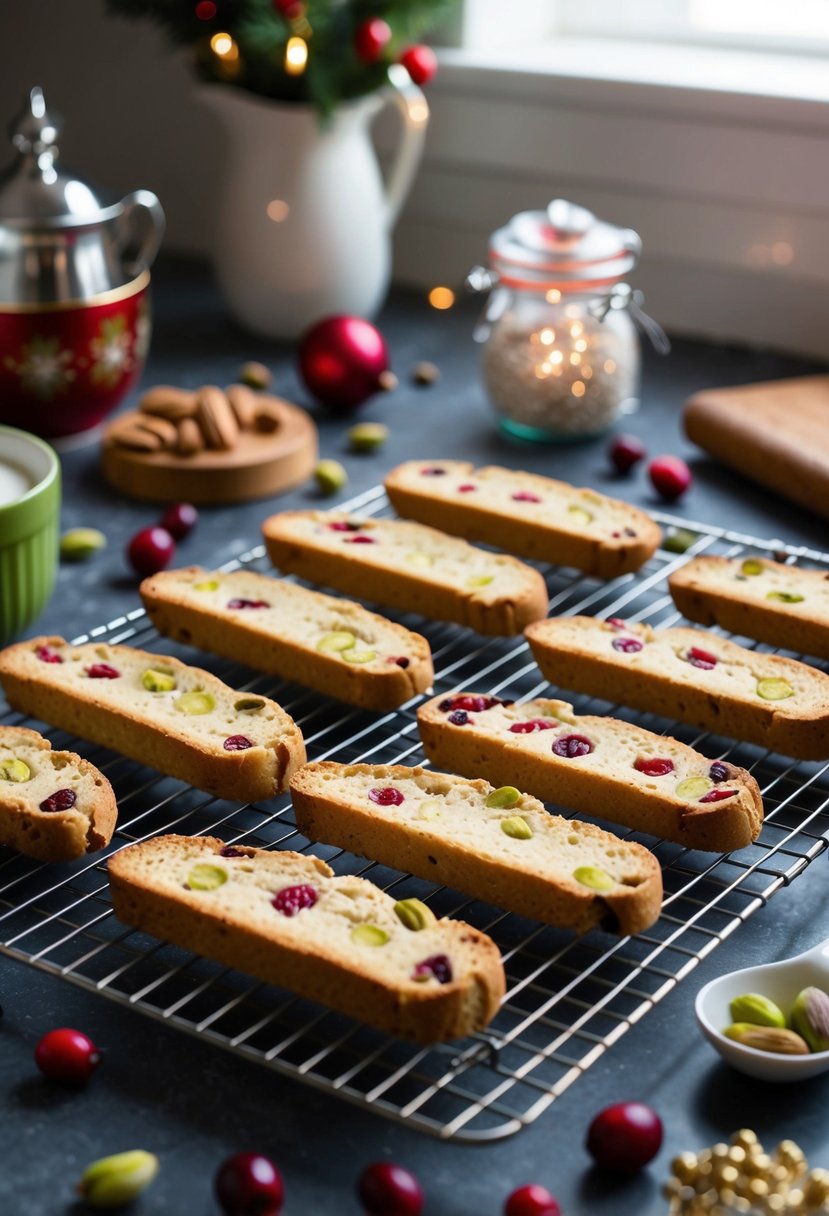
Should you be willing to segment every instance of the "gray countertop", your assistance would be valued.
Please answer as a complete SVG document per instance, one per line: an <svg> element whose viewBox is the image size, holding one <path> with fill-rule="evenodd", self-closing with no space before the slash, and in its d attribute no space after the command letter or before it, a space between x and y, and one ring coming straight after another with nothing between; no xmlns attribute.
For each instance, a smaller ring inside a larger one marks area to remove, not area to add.
<svg viewBox="0 0 829 1216"><path fill-rule="evenodd" d="M817 1165L829 1166L826 1108L828 1078L773 1088L730 1071L699 1036L693 1017L693 995L704 982L723 971L800 952L829 935L825 854L757 913L588 1070L533 1126L503 1142L474 1147L439 1142L266 1071L17 962L0 959L0 1093L4 1133L0 1150L0 1211L11 1216L54 1216L73 1210L72 1185L87 1162L105 1153L143 1146L160 1154L163 1171L134 1212L202 1216L215 1212L210 1183L220 1161L231 1152L253 1147L274 1157L286 1179L286 1216L359 1213L353 1183L365 1163L386 1157L406 1165L422 1178L429 1216L500 1216L505 1196L522 1182L540 1181L558 1196L565 1216L656 1216L667 1209L659 1191L675 1153L713 1143L748 1124L768 1143L792 1136ZM387 467L407 457L458 457L522 467L588 485L648 508L658 505L642 471L622 480L608 470L603 441L565 447L516 446L498 435L479 380L469 306L438 314L419 296L398 293L380 317L401 382L399 389L364 406L358 417L388 423L392 437L383 453L358 456L345 453L346 420L316 412L323 454L344 460L351 482L335 502L378 483ZM645 356L642 411L625 426L646 439L652 454L670 451L690 459L696 483L673 512L693 520L826 550L826 524L709 461L680 436L682 401L697 388L814 372L814 365L766 352L681 340L666 360ZM308 404L295 375L292 349L243 335L228 322L210 277L201 265L177 262L162 266L155 277L155 336L143 384L230 383L244 359L260 359L275 370L277 392ZM63 526L102 526L109 548L85 565L61 567L54 598L29 633L58 632L70 637L137 606L136 582L122 555L127 538L161 513L151 505L127 500L106 486L99 473L97 444L62 451L64 482ZM652 1165L630 1179L609 1178L592 1168L582 1145L589 1120L604 1106L624 1098L648 1101L665 1122L665 1144ZM181 563L217 566L258 542L258 526L277 500L205 510L196 530L178 549ZM105 1049L104 1063L85 1090L72 1092L47 1084L33 1067L32 1048L41 1034L58 1024L80 1027ZM440 383L426 389L413 386L407 372L417 359L432 359L441 369ZM279 508L319 502L314 489L304 487L278 500Z"/></svg>

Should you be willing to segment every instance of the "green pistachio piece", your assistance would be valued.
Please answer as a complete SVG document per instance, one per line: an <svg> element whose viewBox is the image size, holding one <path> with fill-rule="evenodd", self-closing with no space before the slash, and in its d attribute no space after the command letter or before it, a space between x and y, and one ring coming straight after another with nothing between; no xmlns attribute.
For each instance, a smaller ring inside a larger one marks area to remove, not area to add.
<svg viewBox="0 0 829 1216"><path fill-rule="evenodd" d="M387 441L389 434L388 427L380 423L363 422L353 426L348 432L348 438L351 449L356 452L372 452L381 448Z"/></svg>
<svg viewBox="0 0 829 1216"><path fill-rule="evenodd" d="M520 816L511 816L501 821L500 827L503 833L514 839L527 840L533 837L533 830L524 818Z"/></svg>
<svg viewBox="0 0 829 1216"><path fill-rule="evenodd" d="M434 557L427 553L417 550L406 554L405 559L407 564L417 569L424 569L431 568L434 564Z"/></svg>
<svg viewBox="0 0 829 1216"><path fill-rule="evenodd" d="M814 986L810 986L800 992L796 999L789 1018L791 1028L805 1040L811 1051L829 1051L829 994Z"/></svg>
<svg viewBox="0 0 829 1216"><path fill-rule="evenodd" d="M790 603L796 603L803 602L804 596L800 593L781 591L771 591L766 594L766 599L773 602Z"/></svg>
<svg viewBox="0 0 829 1216"><path fill-rule="evenodd" d="M666 551L679 554L686 552L698 539L698 534L686 529L673 529L663 541L662 548Z"/></svg>
<svg viewBox="0 0 829 1216"><path fill-rule="evenodd" d="M191 890L206 891L214 890L228 882L228 874L223 868L209 863L198 863L191 869L187 879L186 884Z"/></svg>
<svg viewBox="0 0 829 1216"><path fill-rule="evenodd" d="M765 568L763 562L757 559L747 559L741 563L740 572L746 576L758 576L762 574Z"/></svg>
<svg viewBox="0 0 829 1216"><path fill-rule="evenodd" d="M262 391L266 390L272 382L273 377L271 372L264 364L254 361L247 361L240 367L239 378L242 383L251 388Z"/></svg>
<svg viewBox="0 0 829 1216"><path fill-rule="evenodd" d="M479 576L474 576L468 579L465 586L469 589L475 589L490 585L494 580L494 576L490 575L483 575Z"/></svg>
<svg viewBox="0 0 829 1216"><path fill-rule="evenodd" d="M390 939L389 933L380 927L369 924L360 924L353 928L350 935L352 941L356 944L371 947L380 947L388 943Z"/></svg>
<svg viewBox="0 0 829 1216"><path fill-rule="evenodd" d="M573 873L573 877L576 881L592 890L603 893L609 891L616 885L616 881L601 868L593 866L580 866Z"/></svg>
<svg viewBox="0 0 829 1216"><path fill-rule="evenodd" d="M487 797L485 801L485 806L489 808L510 808L516 805L519 801L521 797L520 791L514 787L510 786L504 786L492 791Z"/></svg>
<svg viewBox="0 0 829 1216"><path fill-rule="evenodd" d="M415 898L395 902L394 911L398 918L405 927L412 931L420 931L435 924L437 920L436 916L426 904Z"/></svg>
<svg viewBox="0 0 829 1216"><path fill-rule="evenodd" d="M354 634L344 630L330 632L322 636L316 645L316 649L321 652L341 652L353 648L357 640Z"/></svg>
<svg viewBox="0 0 829 1216"><path fill-rule="evenodd" d="M700 797L707 792L713 787L713 783L709 778L702 776L695 776L686 778L678 783L675 790L677 796L681 798L694 799Z"/></svg>
<svg viewBox="0 0 829 1216"><path fill-rule="evenodd" d="M355 648L350 648L341 652L341 657L347 662L355 664L359 664L369 662L376 658L376 652L372 650L358 650Z"/></svg>
<svg viewBox="0 0 829 1216"><path fill-rule="evenodd" d="M256 712L260 710L264 707L265 703L262 699L254 697L242 697L234 703L234 710L238 712Z"/></svg>
<svg viewBox="0 0 829 1216"><path fill-rule="evenodd" d="M201 581L192 585L194 590L201 592L205 592L214 591L218 589L220 585L218 580L212 579Z"/></svg>
<svg viewBox="0 0 829 1216"><path fill-rule="evenodd" d="M203 715L215 710L215 699L211 694L201 691L189 691L181 694L174 703L176 708L187 715Z"/></svg>
<svg viewBox="0 0 829 1216"><path fill-rule="evenodd" d="M786 1019L781 1009L773 1002L763 995L754 993L747 993L734 998L730 1003L729 1010L732 1022L775 1027L786 1027Z"/></svg>
<svg viewBox="0 0 829 1216"><path fill-rule="evenodd" d="M136 1199L153 1181L159 1170L158 1157L148 1152L137 1149L102 1158L92 1163L85 1169L77 1188L82 1198L90 1207L103 1209L121 1207Z"/></svg>
<svg viewBox="0 0 829 1216"><path fill-rule="evenodd" d="M418 808L418 818L432 822L441 818L441 801L437 799L429 799L422 802Z"/></svg>
<svg viewBox="0 0 829 1216"><path fill-rule="evenodd" d="M173 691L177 686L177 682L175 676L168 672L150 668L146 670L142 675L142 684L145 689L153 693Z"/></svg>
<svg viewBox="0 0 829 1216"><path fill-rule="evenodd" d="M593 521L594 517L592 513L578 506L573 505L568 508L568 514L571 518L571 522L582 525L586 525Z"/></svg>
<svg viewBox="0 0 829 1216"><path fill-rule="evenodd" d="M321 491L326 494L333 494L345 487L348 481L348 476L346 470L340 462L330 459L319 461L314 470L314 476Z"/></svg>
<svg viewBox="0 0 829 1216"><path fill-rule="evenodd" d="M787 681L781 678L764 678L757 681L756 692L763 699L773 701L783 700L794 695L795 691Z"/></svg>
<svg viewBox="0 0 829 1216"><path fill-rule="evenodd" d="M29 781L31 777L31 771L28 765L24 762L18 759L10 759L0 763L0 779L16 783L23 783Z"/></svg>
<svg viewBox="0 0 829 1216"><path fill-rule="evenodd" d="M82 561L106 547L107 541L106 536L100 531L94 528L80 527L69 530L62 535L60 542L60 558L65 561Z"/></svg>
<svg viewBox="0 0 829 1216"><path fill-rule="evenodd" d="M725 1036L739 1043L760 1050L776 1054L809 1055L809 1047L801 1036L790 1029L757 1025L743 1022L730 1025L723 1032Z"/></svg>

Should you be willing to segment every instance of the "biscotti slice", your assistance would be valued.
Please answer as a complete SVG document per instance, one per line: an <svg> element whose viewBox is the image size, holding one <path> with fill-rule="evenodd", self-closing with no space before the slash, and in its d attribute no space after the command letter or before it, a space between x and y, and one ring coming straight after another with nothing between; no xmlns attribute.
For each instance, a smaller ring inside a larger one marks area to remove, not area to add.
<svg viewBox="0 0 829 1216"><path fill-rule="evenodd" d="M521 703L505 702L496 697L466 692L429 700L418 711L418 722L425 753L433 764L470 776L482 776L497 786L509 784L546 800L700 850L723 852L746 846L758 836L764 814L758 785L747 771L721 761L712 761L679 741L609 717L577 716L567 702L539 698Z"/></svg>
<svg viewBox="0 0 829 1216"><path fill-rule="evenodd" d="M96 643L74 646L57 637L38 637L0 651L0 679L10 704L22 712L99 744L213 794L234 801L266 800L285 787L293 769L306 760L302 733L286 712L273 700L232 690L212 675L173 658L122 646Z"/></svg>
<svg viewBox="0 0 829 1216"><path fill-rule="evenodd" d="M824 570L796 567L778 563L762 557L730 558L712 556L693 558L669 577L669 589L677 608L689 619L707 625L716 624L735 633L802 653L829 658L829 573Z"/></svg>
<svg viewBox="0 0 829 1216"><path fill-rule="evenodd" d="M36 731L16 726L0 726L0 844L42 861L71 860L106 846L112 837L117 817L116 800L110 783L93 765L73 752L51 750L51 742Z"/></svg>
<svg viewBox="0 0 829 1216"><path fill-rule="evenodd" d="M337 846L438 883L445 883L478 899L557 927L585 932L599 925L622 934L634 934L652 925L659 915L662 893L661 869L653 853L637 843L623 841L598 827L550 815L538 800L509 785L496 790L483 780L469 780L423 768L322 762L305 765L291 777L291 794L299 830L306 838ZM431 923L429 909L415 900L409 918Z"/></svg>
<svg viewBox="0 0 829 1216"><path fill-rule="evenodd" d="M149 616L162 634L310 687L353 704L374 709L392 709L431 687L434 675L428 642L422 637L354 603L252 572L212 573L194 567L158 574L142 581L140 592Z"/></svg>
<svg viewBox="0 0 829 1216"><path fill-rule="evenodd" d="M295 511L276 514L265 521L262 529L269 557L279 569L352 594L436 619L454 621L487 635L509 635L521 632L526 623L545 617L549 598L541 573L515 558L491 553L421 524L388 520L362 519L339 512Z"/></svg>
<svg viewBox="0 0 829 1216"><path fill-rule="evenodd" d="M458 1038L481 1029L495 1016L506 985L499 950L489 937L461 922L443 919L424 927L413 925L399 903L364 878L336 875L317 857L224 843L221 839L167 835L130 846L109 859L109 878L115 914L126 924L324 1004L392 1034L426 1043Z"/></svg>
<svg viewBox="0 0 829 1216"><path fill-rule="evenodd" d="M712 634L684 627L656 631L648 625L576 616L557 618L531 624L525 632L534 656L544 676L555 685L674 718L802 759L822 759L829 756L829 676L797 661L757 652Z"/></svg>
<svg viewBox="0 0 829 1216"><path fill-rule="evenodd" d="M662 530L647 514L630 504L550 478L495 466L476 469L465 461L407 461L389 472L384 484L389 498L399 514L468 539L486 542L512 553L575 568L604 579L640 569L659 546Z"/></svg>

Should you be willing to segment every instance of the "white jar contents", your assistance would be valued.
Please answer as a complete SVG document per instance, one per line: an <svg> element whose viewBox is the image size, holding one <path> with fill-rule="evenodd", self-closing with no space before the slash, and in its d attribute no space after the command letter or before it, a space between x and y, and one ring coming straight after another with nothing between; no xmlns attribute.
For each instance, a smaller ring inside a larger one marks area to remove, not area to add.
<svg viewBox="0 0 829 1216"><path fill-rule="evenodd" d="M0 507L16 502L34 486L34 480L26 469L15 463L0 459Z"/></svg>

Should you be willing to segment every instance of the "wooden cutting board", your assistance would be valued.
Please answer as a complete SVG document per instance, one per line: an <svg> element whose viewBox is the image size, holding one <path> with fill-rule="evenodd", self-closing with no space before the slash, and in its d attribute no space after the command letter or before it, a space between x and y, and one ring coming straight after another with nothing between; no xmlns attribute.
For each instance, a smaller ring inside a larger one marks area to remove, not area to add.
<svg viewBox="0 0 829 1216"><path fill-rule="evenodd" d="M825 375L706 390L691 396L684 406L684 425L687 436L711 455L751 479L823 517L829 518L829 375Z"/></svg>

